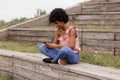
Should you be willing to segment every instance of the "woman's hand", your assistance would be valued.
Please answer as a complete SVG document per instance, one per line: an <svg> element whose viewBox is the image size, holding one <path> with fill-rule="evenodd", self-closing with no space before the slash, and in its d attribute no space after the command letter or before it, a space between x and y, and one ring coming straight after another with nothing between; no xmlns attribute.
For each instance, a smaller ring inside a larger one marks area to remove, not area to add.
<svg viewBox="0 0 120 80"><path fill-rule="evenodd" d="M57 44L51 43L45 43L46 47L49 48L57 48Z"/></svg>

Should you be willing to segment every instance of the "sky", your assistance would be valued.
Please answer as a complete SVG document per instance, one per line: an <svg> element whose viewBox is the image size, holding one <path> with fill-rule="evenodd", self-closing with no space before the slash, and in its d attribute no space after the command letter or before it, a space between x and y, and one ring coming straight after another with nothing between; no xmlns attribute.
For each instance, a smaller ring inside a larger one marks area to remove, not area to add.
<svg viewBox="0 0 120 80"><path fill-rule="evenodd" d="M65 9L78 4L82 2L89 1L87 0L0 0L0 20L9 21L16 18L26 17L29 18L34 17L35 13L36 15L36 10L39 9L46 11L48 14L52 9L57 8L61 8Z"/></svg>

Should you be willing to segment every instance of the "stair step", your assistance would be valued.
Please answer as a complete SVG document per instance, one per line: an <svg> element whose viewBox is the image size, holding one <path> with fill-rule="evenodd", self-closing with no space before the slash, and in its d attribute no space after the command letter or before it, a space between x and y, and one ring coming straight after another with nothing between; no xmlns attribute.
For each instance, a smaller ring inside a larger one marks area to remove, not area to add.
<svg viewBox="0 0 120 80"><path fill-rule="evenodd" d="M100 12L115 12L120 11L120 2L100 2L102 3L89 4L82 4L82 13L87 13Z"/></svg>
<svg viewBox="0 0 120 80"><path fill-rule="evenodd" d="M75 24L84 25L95 25L108 26L120 26L120 12L118 13L119 12L113 13L114 12L110 13L109 14L107 13L106 13L102 14L104 13L100 14L78 14L75 16L74 17L74 22Z"/></svg>
<svg viewBox="0 0 120 80"><path fill-rule="evenodd" d="M120 20L114 21L116 20L78 20L74 21L75 24L82 25L92 25L105 26L118 26L119 28L120 24Z"/></svg>
<svg viewBox="0 0 120 80"><path fill-rule="evenodd" d="M13 41L22 42L26 42L33 43L38 44L36 43L41 43L41 40L43 42L44 41L48 42L52 42L53 38L54 32L53 30L38 30L34 29L22 28L10 28L8 31L8 39Z"/></svg>
<svg viewBox="0 0 120 80"><path fill-rule="evenodd" d="M108 0L111 2L120 2L120 0Z"/></svg>
<svg viewBox="0 0 120 80"><path fill-rule="evenodd" d="M119 3L120 1L120 0L112 0L114 1L110 0L108 1L89 1L85 3L81 3L84 5L91 4L89 5L100 4L104 4L115 3Z"/></svg>
<svg viewBox="0 0 120 80"><path fill-rule="evenodd" d="M78 14L73 18L76 20L120 20L120 11L119 13L117 12L118 13L112 12L107 12L105 13L104 11L103 13L95 14Z"/></svg>
<svg viewBox="0 0 120 80"><path fill-rule="evenodd" d="M16 35L21 36L34 36L32 37L36 36L40 37L41 36L45 37L45 36L49 37L53 35L54 34L53 30L39 30L33 29L27 28L29 29L25 28L10 28L9 31L9 35L13 35L18 36ZM45 32L48 31L47 33Z"/></svg>
<svg viewBox="0 0 120 80"><path fill-rule="evenodd" d="M82 4L82 8L92 8L105 7L114 7L112 6L119 7L120 6L120 4L119 6L120 2L114 2L116 3L111 2L107 3L109 2L103 2L105 3L101 3L91 4Z"/></svg>
<svg viewBox="0 0 120 80"><path fill-rule="evenodd" d="M116 12L108 12L104 11L106 12L88 12L90 13L83 12L79 14L74 14L77 15L120 15L120 11Z"/></svg>
<svg viewBox="0 0 120 80"><path fill-rule="evenodd" d="M17 36L13 35L9 35L8 39L14 41L19 41L23 42L21 41L28 42L42 42L40 41L45 42L43 41L47 42L51 42L52 41L52 37L41 37L33 36L35 37L31 36L23 36L15 35Z"/></svg>

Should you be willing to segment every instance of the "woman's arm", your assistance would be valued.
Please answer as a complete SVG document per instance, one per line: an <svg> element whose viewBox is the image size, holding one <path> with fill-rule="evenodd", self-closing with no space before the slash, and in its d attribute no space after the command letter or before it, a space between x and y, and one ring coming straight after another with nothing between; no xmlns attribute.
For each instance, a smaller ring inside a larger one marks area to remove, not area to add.
<svg viewBox="0 0 120 80"><path fill-rule="evenodd" d="M55 33L55 37L53 43L58 44L59 44L59 40L58 39L60 35L58 29Z"/></svg>
<svg viewBox="0 0 120 80"><path fill-rule="evenodd" d="M71 28L73 29L70 29L69 36L70 40L69 38L70 41L68 46L72 49L74 48L75 44L76 33L76 29L75 28Z"/></svg>
<svg viewBox="0 0 120 80"><path fill-rule="evenodd" d="M59 31L57 30L55 33L55 37L53 43L46 43L46 47L49 48L59 48L63 47L63 46L59 44L59 40L58 39L60 35Z"/></svg>

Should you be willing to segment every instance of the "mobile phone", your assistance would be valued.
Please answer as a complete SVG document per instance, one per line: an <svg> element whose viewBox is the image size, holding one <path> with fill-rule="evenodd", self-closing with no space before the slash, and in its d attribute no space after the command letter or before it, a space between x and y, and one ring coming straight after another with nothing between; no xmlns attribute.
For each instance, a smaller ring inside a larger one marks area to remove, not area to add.
<svg viewBox="0 0 120 80"><path fill-rule="evenodd" d="M43 42L45 44L48 42Z"/></svg>

